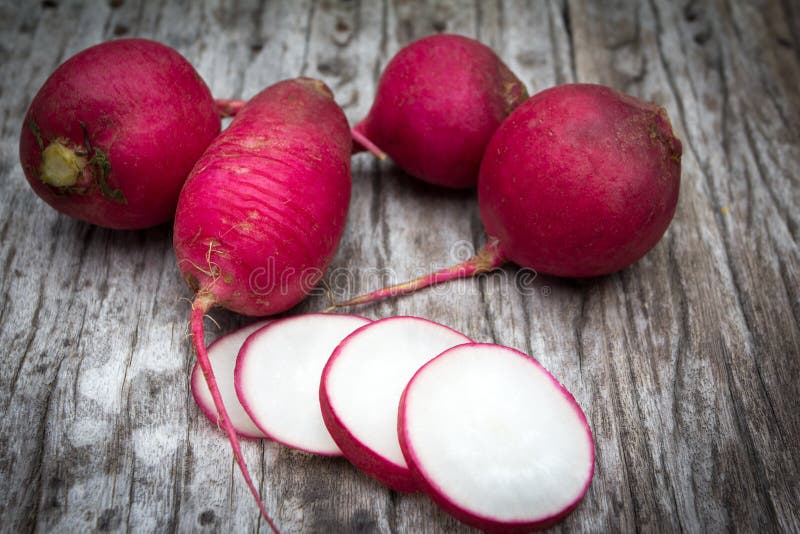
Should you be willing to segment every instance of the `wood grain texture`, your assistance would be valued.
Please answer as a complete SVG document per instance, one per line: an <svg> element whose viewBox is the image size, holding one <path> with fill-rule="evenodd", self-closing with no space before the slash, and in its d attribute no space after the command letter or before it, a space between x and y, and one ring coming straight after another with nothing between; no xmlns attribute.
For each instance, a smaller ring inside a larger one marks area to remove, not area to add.
<svg viewBox="0 0 800 534"><path fill-rule="evenodd" d="M617 275L581 282L535 276L511 267L477 280L457 282L361 310L371 318L410 313L443 322L478 340L500 342L534 355L573 392L589 418L596 442L597 471L586 499L556 531L800 531L800 523L800 219L800 7L790 0L628 1L409 1L163 2L143 0L0 2L0 349L5 361L0 373L0 531L105 531L264 532L224 437L195 408L188 385L193 358L187 338L188 291L177 273L168 225L141 232L110 232L62 217L36 198L26 184L16 155L21 120L33 94L60 62L89 45L121 36L149 36L176 48L196 66L217 97L247 98L274 81L303 74L326 81L353 123L367 113L381 69L400 47L426 34L445 31L476 37L493 47L533 92L571 81L603 83L665 106L684 145L682 192L675 220L659 245L641 261ZM348 227L326 284L342 297L447 265L484 241L474 192L449 192L421 185L390 164L361 154L353 159L353 194ZM419 495L399 495L360 474L344 460L317 458L266 442L250 441L242 447L269 509L285 532L469 532ZM215 336L249 320L217 310ZM320 291L294 312L322 309L327 298Z"/></svg>

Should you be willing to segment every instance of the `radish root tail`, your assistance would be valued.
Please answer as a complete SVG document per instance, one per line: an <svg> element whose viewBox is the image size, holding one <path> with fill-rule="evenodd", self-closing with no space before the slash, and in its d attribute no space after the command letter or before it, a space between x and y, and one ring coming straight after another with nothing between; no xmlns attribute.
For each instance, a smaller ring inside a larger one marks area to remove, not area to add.
<svg viewBox="0 0 800 534"><path fill-rule="evenodd" d="M212 299L199 293L192 304L191 321L191 331L193 344L198 360L219 416L218 422L225 431L232 447L236 461L249 488L258 505L261 514L274 532L278 534L279 532L275 524L269 515L259 493L250 476L240 446L237 434L231 423L223 402L215 377L212 370L204 339L204 327L203 322L205 314L214 304Z"/></svg>
<svg viewBox="0 0 800 534"><path fill-rule="evenodd" d="M361 305L388 298L411 293L429 286L457 279L470 277L497 269L507 261L504 255L500 250L498 241L491 237L488 243L476 254L462 263L427 274L415 279L387 287L340 302L335 302L323 312L328 312L341 308Z"/></svg>
<svg viewBox="0 0 800 534"><path fill-rule="evenodd" d="M378 147L370 140L364 135L355 128L351 129L351 134L352 138L366 149L376 157L381 160L386 160L388 157L386 153Z"/></svg>

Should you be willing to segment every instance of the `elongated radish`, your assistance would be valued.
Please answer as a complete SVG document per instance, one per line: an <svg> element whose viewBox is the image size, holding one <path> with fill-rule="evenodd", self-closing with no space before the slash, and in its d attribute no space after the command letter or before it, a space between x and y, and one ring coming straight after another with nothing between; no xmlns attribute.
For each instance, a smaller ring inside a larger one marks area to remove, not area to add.
<svg viewBox="0 0 800 534"><path fill-rule="evenodd" d="M591 432L584 414L572 395L536 361L513 349L492 344L466 344L446 351L423 366L405 388L399 408L399 436L403 454L420 486L439 505L461 521L486 531L507 532L545 528L561 520L576 507L588 489L594 471L594 450Z"/></svg>
<svg viewBox="0 0 800 534"><path fill-rule="evenodd" d="M572 84L555 87L534 95L511 114L495 133L485 152L481 166L478 191L481 218L488 237L486 246L473 257L458 265L337 304L333 307L350 306L410 292L440 282L474 275L494 269L509 261L544 274L568 277L591 277L612 273L628 266L646 254L661 238L671 221L677 205L681 167L681 142L674 137L665 109L599 85Z"/></svg>
<svg viewBox="0 0 800 534"><path fill-rule="evenodd" d="M266 520L276 530L248 473L235 432L219 392L204 343L203 316L212 307L221 306L246 315L265 316L283 312L298 303L313 289L331 260L344 228L350 193L350 166L351 140L345 116L325 84L307 77L277 83L254 97L238 112L228 128L212 143L196 164L181 193L175 218L174 245L179 268L188 285L196 293L191 316L191 332L197 357L242 473Z"/></svg>
<svg viewBox="0 0 800 534"><path fill-rule="evenodd" d="M270 321L260 321L241 328L214 341L208 348L209 361L212 367L222 399L234 428L240 437L255 439L266 437L264 433L257 427L239 402L234 384L234 371L238 355L241 347L250 334L265 326ZM191 376L191 389L196 403L202 412L215 426L219 425L219 414L214 404L214 400L203 375L200 366L196 364L193 369Z"/></svg>
<svg viewBox="0 0 800 534"><path fill-rule="evenodd" d="M220 117L225 118L234 117L242 108L246 102L242 100L234 99L215 99L215 106ZM352 132L354 142L358 142L364 148L359 148L359 151L365 149L371 152L377 157L382 160L386 159L388 156L384 153L376 146L359 132L354 129L350 131Z"/></svg>
<svg viewBox="0 0 800 534"><path fill-rule="evenodd" d="M38 91L25 116L20 137L20 158L25 175L34 192L51 206L66 215L104 227L124 229L143 228L166 222L173 217L180 190L194 164L220 130L220 121L209 89L189 62L176 51L162 44L144 39L124 39L102 43L79 52L57 68Z"/></svg>
<svg viewBox="0 0 800 534"><path fill-rule="evenodd" d="M527 98L527 91L522 83L489 47L473 39L457 35L439 34L420 39L401 49L388 64L380 78L374 102L366 118L353 127L353 137L361 146L382 159L387 153L397 164L411 175L433 184L456 188L472 187L476 184L482 154L492 135L511 111Z"/></svg>
<svg viewBox="0 0 800 534"><path fill-rule="evenodd" d="M419 367L444 350L453 346L471 342L466 336L440 324L416 317L391 317L363 326L344 339L335 350L324 368L319 389L319 396L324 422L334 440L349 460L367 474L396 490L407 492L417 489L399 446L397 434L397 407L404 387Z"/></svg>
<svg viewBox="0 0 800 534"><path fill-rule="evenodd" d="M242 405L259 429L270 438L285 445L308 452L325 455L341 455L341 451L331 437L323 422L319 399L319 384L322 371L332 352L345 337L358 328L370 323L368 319L352 315L306 314L276 321L250 336L242 347L237 360L235 372L236 393Z"/></svg>

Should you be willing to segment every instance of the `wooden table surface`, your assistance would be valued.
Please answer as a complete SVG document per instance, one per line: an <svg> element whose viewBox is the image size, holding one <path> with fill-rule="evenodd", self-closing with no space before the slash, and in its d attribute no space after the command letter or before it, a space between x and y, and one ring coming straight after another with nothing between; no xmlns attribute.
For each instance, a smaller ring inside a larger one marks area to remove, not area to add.
<svg viewBox="0 0 800 534"><path fill-rule="evenodd" d="M533 92L571 81L603 83L665 106L684 145L681 197L675 218L663 240L645 258L617 275L581 282L539 276L526 280L513 266L485 279L459 282L360 310L371 318L410 313L443 322L478 340L508 344L535 356L571 390L587 414L596 441L597 471L585 500L559 528L568 531L800 531L800 107L800 5L793 1L492 1L423 3L396 1L208 2L1 0L0 5L0 267L0 407L0 531L240 532L265 531L224 438L196 409L187 384L194 359L187 338L189 292L179 276L171 248L171 225L130 233L100 229L57 214L36 197L25 182L16 151L22 116L36 91L56 65L88 45L123 36L151 37L179 49L197 68L217 97L248 97L275 81L299 75L319 77L331 86L352 122L368 111L380 71L397 49L415 38L443 30L475 37L492 46ZM327 282L342 296L449 264L484 242L474 191L454 193L421 185L398 169L364 154L353 159L353 194L347 229ZM344 460L314 457L268 442L244 442L244 453L269 509L285 532L467 532L424 497L394 493L359 473ZM253 320L215 310L218 329L208 320L209 340ZM317 294L292 312L322 310L327 299Z"/></svg>

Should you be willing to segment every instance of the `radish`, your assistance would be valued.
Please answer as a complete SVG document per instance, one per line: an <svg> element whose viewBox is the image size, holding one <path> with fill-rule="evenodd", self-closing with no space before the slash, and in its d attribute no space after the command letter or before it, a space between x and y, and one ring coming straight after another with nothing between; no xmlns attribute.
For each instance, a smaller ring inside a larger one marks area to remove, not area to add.
<svg viewBox="0 0 800 534"><path fill-rule="evenodd" d="M277 321L250 336L242 347L237 360L235 374L236 393L243 407L261 431L273 440L293 448L321 455L341 455L341 451L331 437L323 422L319 400L319 382L323 368L337 345L354 330L369 323L368 319L351 315L306 314Z"/></svg>
<svg viewBox="0 0 800 534"><path fill-rule="evenodd" d="M486 531L500 532L526 531L548 527L561 520L575 508L587 491L594 472L594 449L591 431L584 414L571 394L536 361L513 349L496 345L475 343L455 347L434 358L417 372L404 390L399 408L399 439L404 456L421 488L446 511L465 523Z"/></svg>
<svg viewBox="0 0 800 534"><path fill-rule="evenodd" d="M544 274L568 277L592 277L613 273L630 265L646 254L661 239L675 212L679 193L682 143L673 135L667 113L663 108L599 85L571 84L555 87L536 94L514 111L498 129L488 146L481 165L478 192L481 218L488 236L487 245L474 256L461 264L336 304L332 308L362 304L390 296L408 293L435 283L474 275L494 269L509 261Z"/></svg>
<svg viewBox="0 0 800 534"><path fill-rule="evenodd" d="M99 44L76 54L56 69L37 93L26 113L20 137L20 158L25 175L34 192L55 209L69 216L104 227L122 229L146 228L172 219L181 188L196 161L219 131L221 124L209 89L192 66L176 51L159 43L143 39L125 39Z"/></svg>
<svg viewBox="0 0 800 534"><path fill-rule="evenodd" d="M314 287L329 264L344 229L350 193L350 166L351 140L345 116L325 84L307 77L277 83L249 100L236 115L227 129L218 136L195 165L180 195L174 225L174 246L180 271L189 286L196 293L191 316L191 332L197 357L242 473L266 520L276 530L248 473L236 435L217 386L204 343L203 316L212 307L221 306L246 315L265 316L283 312L300 302Z"/></svg>
<svg viewBox="0 0 800 534"><path fill-rule="evenodd" d="M439 34L418 40L401 49L390 61L380 78L374 102L366 118L353 127L353 139L382 159L387 154L409 174L433 184L455 188L473 187L476 183L482 155L494 132L511 112L528 97L523 84L489 47L475 40L457 35Z"/></svg>
<svg viewBox="0 0 800 534"><path fill-rule="evenodd" d="M234 385L234 371L239 351L248 336L266 325L269 321L259 321L224 336L214 341L207 349L210 362L225 406L227 410L233 427L241 437L256 439L266 437L264 433L257 427L239 402ZM196 403L202 412L215 426L219 426L219 415L212 396L199 366L195 365L192 371L190 385Z"/></svg>
<svg viewBox="0 0 800 534"><path fill-rule="evenodd" d="M392 317L376 321L360 328L344 339L335 350L324 368L319 388L319 397L324 421L332 437L348 460L367 474L398 491L409 492L417 489L400 448L397 433L397 408L403 389L419 367L444 350L453 346L472 342L466 336L443 325L415 317Z"/></svg>

